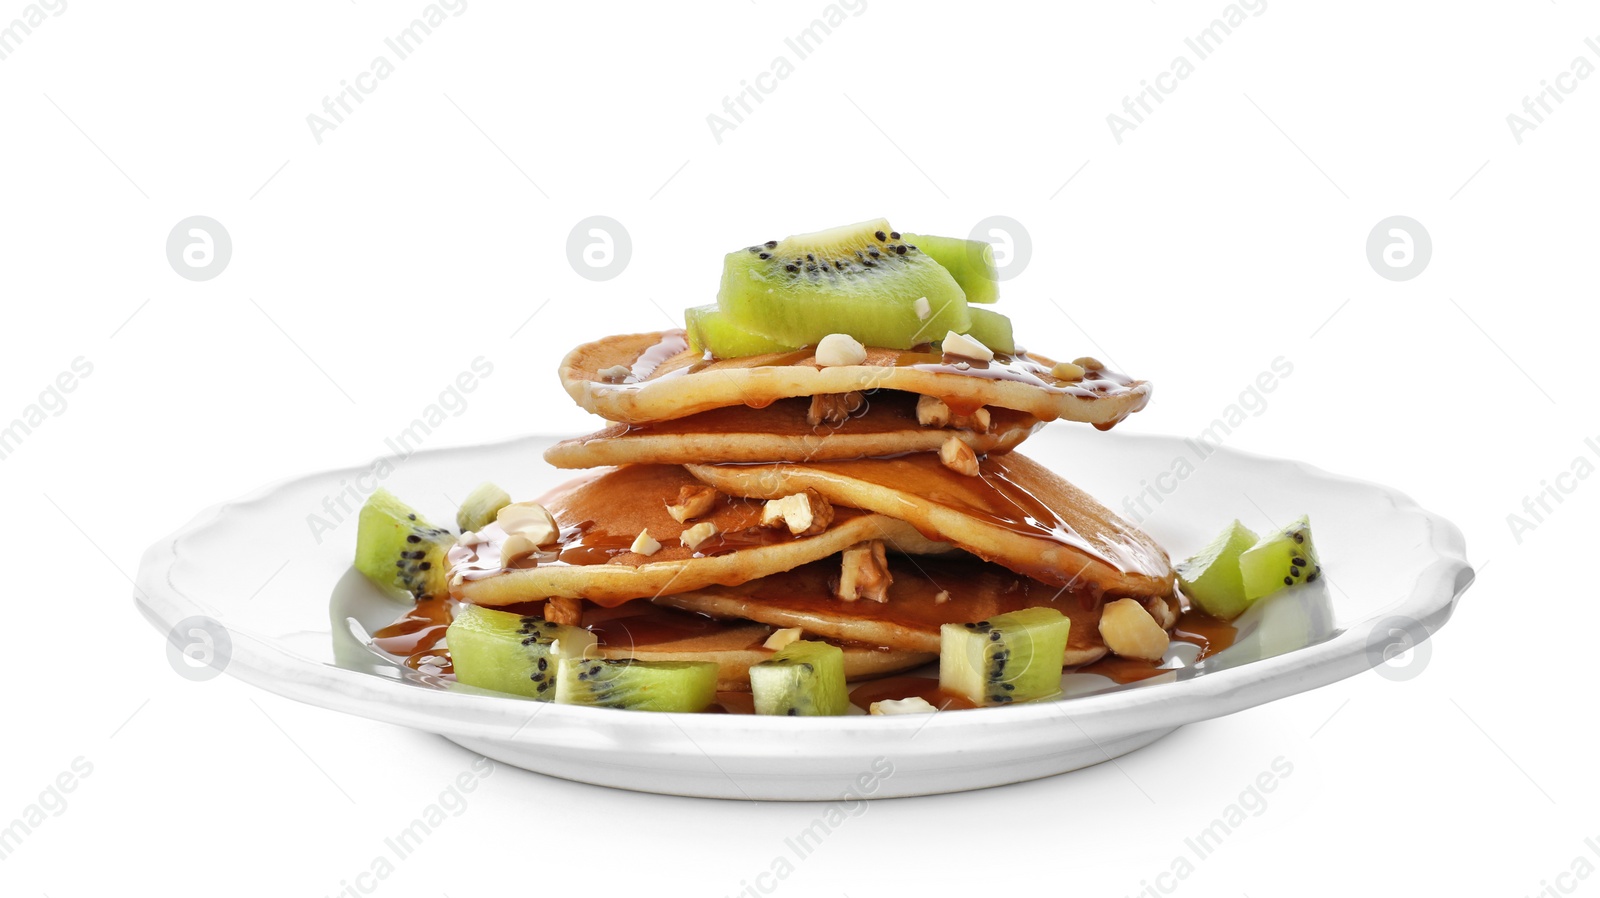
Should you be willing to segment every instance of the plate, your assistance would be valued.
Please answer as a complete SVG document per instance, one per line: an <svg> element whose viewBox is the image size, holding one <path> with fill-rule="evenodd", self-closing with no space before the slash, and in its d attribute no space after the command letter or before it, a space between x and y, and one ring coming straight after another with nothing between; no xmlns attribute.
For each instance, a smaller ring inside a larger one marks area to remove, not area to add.
<svg viewBox="0 0 1600 898"><path fill-rule="evenodd" d="M1048 776L1106 761L1149 744L1183 724L1214 718L1341 680L1382 663L1440 629L1473 579L1460 530L1389 488L1327 474L1298 462L1258 457L1174 437L1125 435L1059 425L1031 438L1024 449L1145 529L1177 556L1197 549L1234 516L1263 531L1309 512L1326 576L1263 601L1240 619L1234 645L1195 664L1192 647L1175 643L1164 674L1122 686L1096 675L1066 674L1062 699L1007 707L891 717L773 718L740 715L631 712L541 703L443 683L386 660L365 645L365 636L404 612L351 569L358 507L369 492L383 485L437 521L452 520L456 499L487 478L517 496L535 496L573 475L541 462L551 438L532 437L491 445L434 450L301 477L209 509L146 552L137 579L137 601L145 617L167 636L176 667L196 678L223 672L292 699L442 735L473 751L529 770L593 784L678 795L759 800L828 800L909 796L983 788Z"/></svg>

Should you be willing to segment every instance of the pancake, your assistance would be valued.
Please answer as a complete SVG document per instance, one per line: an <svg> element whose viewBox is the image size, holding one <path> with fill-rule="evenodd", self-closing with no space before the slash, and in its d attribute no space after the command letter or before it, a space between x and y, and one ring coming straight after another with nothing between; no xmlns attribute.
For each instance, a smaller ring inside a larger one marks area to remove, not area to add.
<svg viewBox="0 0 1600 898"><path fill-rule="evenodd" d="M667 510L684 486L702 486L683 467L675 465L634 465L603 471L562 486L541 500L561 529L560 542L550 550L501 567L501 546L507 535L496 523L477 531L484 542L473 545L462 543L451 549L452 595L475 604L497 606L552 597L585 598L606 607L672 590L692 590L715 584L735 585L827 557L865 540L884 539L908 551L940 549L906 525L889 518L851 508L837 508L831 526L817 535L796 537L781 529L759 528L762 502L723 495L708 513L681 524ZM693 549L680 544L683 531L702 522L713 522L720 533ZM649 557L630 550L636 536L646 528L662 547Z"/></svg>
<svg viewBox="0 0 1600 898"><path fill-rule="evenodd" d="M1088 593L1041 583L969 555L934 558L890 557L889 566L893 579L887 603L836 600L831 589L841 573L839 559L828 559L735 587L717 587L657 597L655 604L717 617L749 620L780 627L799 627L822 638L871 644L909 652L938 653L940 644L940 624L977 622L1007 612L1038 606L1056 608L1072 620L1064 665L1073 667L1097 660L1108 651L1098 631L1101 603ZM950 597L940 604L935 597L944 590Z"/></svg>
<svg viewBox="0 0 1600 898"><path fill-rule="evenodd" d="M1046 422L1060 418L1108 428L1146 405L1151 385L1102 368L1091 368L1080 381L1065 381L1050 375L1054 360L1023 352L986 362L928 352L891 350L869 347L863 365L819 367L811 350L710 361L688 350L683 330L610 337L575 348L561 362L559 373L566 390L581 407L610 420L630 424L667 420L738 404L761 409L780 399L876 389L890 389L941 397L954 408L998 407L1018 410ZM631 372L619 381L608 380L602 373L620 367Z"/></svg>
<svg viewBox="0 0 1600 898"><path fill-rule="evenodd" d="M728 494L772 499L813 487L836 506L864 509L907 522L928 537L943 540L1033 579L1107 596L1162 597L1173 594L1173 574L1166 554L1151 538L1054 473L1017 452L982 459L979 476L965 476L943 466L937 457L923 452L898 458L783 465L688 465L684 467L701 480Z"/></svg>
<svg viewBox="0 0 1600 898"><path fill-rule="evenodd" d="M989 433L956 428L924 427L917 422L915 394L884 390L867 395L864 410L837 427L808 423L808 398L780 399L764 410L740 405L724 407L676 419L641 425L617 424L587 436L562 441L544 452L545 461L559 468L582 468L633 463L718 463L825 461L935 451L951 436L956 436L979 454L1012 450L1043 424L1025 413L1003 408L992 409Z"/></svg>
<svg viewBox="0 0 1600 898"><path fill-rule="evenodd" d="M600 641L597 652L603 658L654 661L713 661L719 664L719 691L750 691L749 666L771 658L774 652L762 645L775 628L746 620L715 620L701 615L684 613L640 603L613 609L590 607L585 610L583 624L591 628ZM850 682L914 669L936 659L937 651L907 651L845 641L834 641L843 649L846 677Z"/></svg>

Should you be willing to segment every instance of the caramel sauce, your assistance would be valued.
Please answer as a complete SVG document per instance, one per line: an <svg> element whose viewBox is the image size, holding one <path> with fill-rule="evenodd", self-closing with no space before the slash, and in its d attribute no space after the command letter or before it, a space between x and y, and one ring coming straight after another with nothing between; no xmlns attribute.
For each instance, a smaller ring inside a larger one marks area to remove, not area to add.
<svg viewBox="0 0 1600 898"><path fill-rule="evenodd" d="M869 710L873 701L898 700L915 697L921 698L940 710L971 709L981 707L965 697L941 689L937 678L918 676L894 676L868 682L854 688L850 693L850 702L863 710Z"/></svg>
<svg viewBox="0 0 1600 898"><path fill-rule="evenodd" d="M631 602L615 608L607 608L585 605L582 624L595 635L600 645L633 647L656 645L713 635L726 626L706 616L663 608L644 602Z"/></svg>
<svg viewBox="0 0 1600 898"><path fill-rule="evenodd" d="M372 645L388 655L400 657L405 666L428 673L449 674L454 671L447 650L442 648L446 631L453 618L455 601L447 597L422 600L397 620L372 634Z"/></svg>
<svg viewBox="0 0 1600 898"><path fill-rule="evenodd" d="M1216 619L1192 608L1182 614L1171 634L1172 641L1189 643L1198 647L1199 652L1195 659L1197 663L1231 646L1237 636L1237 629L1233 623ZM1119 684L1126 684L1151 678L1179 668L1177 663L1155 662L1112 655L1108 655L1102 659L1078 668L1074 672L1104 676Z"/></svg>
<svg viewBox="0 0 1600 898"><path fill-rule="evenodd" d="M755 708L753 694L748 692L718 692L714 703L707 710L707 712L749 715L755 715Z"/></svg>

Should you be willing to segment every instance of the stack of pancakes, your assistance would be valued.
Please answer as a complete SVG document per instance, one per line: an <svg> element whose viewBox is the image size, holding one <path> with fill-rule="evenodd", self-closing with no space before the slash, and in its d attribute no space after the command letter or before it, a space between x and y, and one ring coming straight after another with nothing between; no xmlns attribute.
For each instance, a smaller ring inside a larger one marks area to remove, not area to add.
<svg viewBox="0 0 1600 898"><path fill-rule="evenodd" d="M539 603L546 619L594 628L606 657L717 661L723 690L748 690L748 666L770 656L790 628L844 647L848 677L861 679L919 667L937 657L941 624L973 622L1034 605L1055 608L1073 620L1064 666L1086 665L1108 652L1099 632L1100 609L1111 598L1137 598L1165 629L1175 625L1178 611L1168 557L1149 537L1046 468L1013 449L1046 422L1060 418L1108 428L1145 405L1150 389L1085 358L1065 365L1020 351L986 360L927 351L868 349L860 364L821 366L812 350L713 361L689 350L682 330L608 338L576 348L562 363L560 377L578 405L615 423L595 434L558 443L544 455L555 467L596 469L539 499L559 528L560 541L505 564L493 526L453 561L452 595L485 607Z"/></svg>

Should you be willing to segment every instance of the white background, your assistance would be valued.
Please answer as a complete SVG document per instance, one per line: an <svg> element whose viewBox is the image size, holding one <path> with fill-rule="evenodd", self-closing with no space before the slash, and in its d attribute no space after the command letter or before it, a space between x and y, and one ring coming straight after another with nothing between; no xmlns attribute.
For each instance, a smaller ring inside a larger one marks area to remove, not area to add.
<svg viewBox="0 0 1600 898"><path fill-rule="evenodd" d="M478 355L495 369L430 446L589 428L552 374L566 347L610 332L653 329L714 294L721 253L758 240L883 215L905 229L962 235L993 214L1020 221L1033 241L1001 304L1030 347L1106 357L1159 389L1126 431L1197 434L1278 355L1295 371L1229 444L1395 485L1461 524L1481 575L1410 681L1365 676L1183 731L1112 766L981 793L877 803L842 827L780 887L783 895L882 895L925 879L924 891L1136 895L1276 757L1294 765L1264 810L1176 888L1182 894L1600 894L1600 881L1564 877L1599 833L1588 696L1597 482L1565 479L1574 491L1519 540L1506 520L1600 438L1593 397L1598 77L1586 79L1518 143L1505 118L1600 39L1600 15L1578 3L1292 5L1274 2L1244 23L1119 144L1105 118L1182 53L1224 3L978 4L865 2L719 143L706 117L761 74L824 3L471 5L444 22L319 144L306 121L424 8L424 3L118 4L71 0L0 60L0 291L5 313L0 422L19 414L79 356L94 370L0 466L11 580L0 824L10 821L80 757L93 771L0 865L0 892L60 897L134 888L184 894L336 895L472 758L439 738L298 705L231 680L182 680L131 600L130 576L144 547L203 507L276 478L371 458ZM502 768L378 890L385 895L544 893L735 895L818 813L814 806L702 801L613 792ZM1432 234L1432 261L1414 281L1380 279L1363 249L1373 224L1393 214L1415 217ZM213 281L180 279L163 252L169 230L190 215L213 216L232 234L232 261ZM618 219L632 237L632 259L612 281L580 278L565 249L573 224L595 214ZM26 5L5 0L0 26Z"/></svg>

